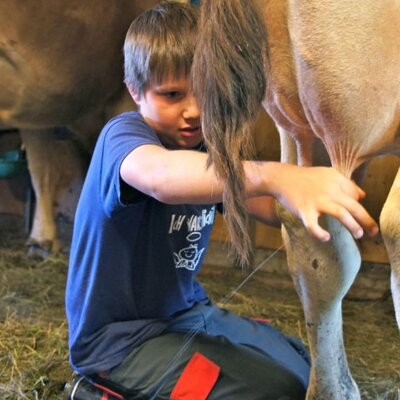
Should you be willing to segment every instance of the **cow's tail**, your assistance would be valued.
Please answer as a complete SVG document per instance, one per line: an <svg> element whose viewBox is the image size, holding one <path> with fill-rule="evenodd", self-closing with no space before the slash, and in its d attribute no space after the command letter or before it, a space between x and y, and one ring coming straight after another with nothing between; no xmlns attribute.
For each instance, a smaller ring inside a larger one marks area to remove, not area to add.
<svg viewBox="0 0 400 400"><path fill-rule="evenodd" d="M244 198L244 173L241 160L253 154L251 130L260 108L265 92L265 68L267 64L267 37L263 23L251 0L201 0L201 18L199 28L199 39L195 54L193 68L193 85L200 106L203 131L211 162L216 170L218 177L226 183L224 194L225 219L234 248L242 264L248 261L251 248L251 242L248 230L248 220Z"/></svg>

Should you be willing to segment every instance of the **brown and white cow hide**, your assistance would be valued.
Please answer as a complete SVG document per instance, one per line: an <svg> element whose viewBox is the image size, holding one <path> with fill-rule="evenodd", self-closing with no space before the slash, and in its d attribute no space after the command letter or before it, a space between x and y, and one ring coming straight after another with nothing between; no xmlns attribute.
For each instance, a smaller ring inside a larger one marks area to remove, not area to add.
<svg viewBox="0 0 400 400"><path fill-rule="evenodd" d="M71 157L63 164L66 144L56 140L50 132L54 127L66 127L79 136L86 147L91 149L104 122L113 112L109 110L125 96L123 84L122 49L124 37L131 21L138 13L158 2L153 0L123 0L116 2L100 0L74 0L50 2L43 0L2 0L0 4L0 125L20 129L26 149L29 168L37 200L34 220L29 242L34 244L43 245L51 251L57 250L58 244L53 208L55 194L68 176L76 170L76 157Z"/></svg>
<svg viewBox="0 0 400 400"><path fill-rule="evenodd" d="M264 106L275 121L281 137L283 161L306 165L313 165L312 149L316 137L323 142L333 166L349 177L364 163L379 155L390 153L400 155L400 138L398 129L400 118L400 44L397 27L400 23L400 0L362 1L277 1L260 1L269 38L271 70ZM283 210L283 233L287 251L289 268L304 308L312 359L312 370L307 399L360 399L359 391L349 371L343 344L341 302L354 280L360 268L360 256L356 242L342 225L332 218L325 218L325 223L332 235L330 243L321 243L311 237L297 220ZM400 172L398 172L380 216L380 225L392 268L391 284L397 319L400 327ZM292 140L296 146L287 145Z"/></svg>
<svg viewBox="0 0 400 400"><path fill-rule="evenodd" d="M248 120L254 113L252 108L254 101L246 90L257 88L257 80L262 85L258 69L250 67L260 64L266 68L266 89L263 105L274 121L280 133L282 161L305 166L314 165L313 147L317 139L324 144L332 165L348 177L353 177L362 165L377 156L390 153L400 155L399 123L400 119L400 0L255 0L251 2L240 0L203 0L203 29L200 33L201 42L194 67L196 80L202 83L207 75L207 85L197 87L203 114L204 131L211 141L222 129L215 129L217 116L211 118L203 112L210 104L230 111L230 115L225 116L237 126L242 119L244 128L248 128ZM341 305L360 268L360 255L357 244L350 234L336 219L324 217L319 220L331 233L331 241L323 243L310 236L301 222L282 208L283 232L290 272L303 305L312 360L310 383L307 395L307 400L359 400L360 394L348 368L343 342ZM380 226L391 264L391 285L397 320L400 325L400 170L395 179L380 216ZM254 35L259 35L262 30L253 15L262 16L268 39L264 50L254 45ZM224 164L225 158L216 156L214 160L221 160L220 171L229 171L229 178L232 183L241 171L232 170L232 162ZM202 53L214 58L212 67L215 77L200 64ZM214 55L228 47L232 56L229 60ZM237 129L237 141L224 132L229 139L224 143L236 143L244 133ZM211 47L210 32L221 41L221 46L214 41ZM228 150L232 159L239 158L232 147ZM246 97L230 96L231 93L244 93ZM248 9L253 5L258 9L252 14ZM268 63L263 57L268 47ZM226 10L232 11L232 15L226 16ZM253 35L245 36L249 30Z"/></svg>

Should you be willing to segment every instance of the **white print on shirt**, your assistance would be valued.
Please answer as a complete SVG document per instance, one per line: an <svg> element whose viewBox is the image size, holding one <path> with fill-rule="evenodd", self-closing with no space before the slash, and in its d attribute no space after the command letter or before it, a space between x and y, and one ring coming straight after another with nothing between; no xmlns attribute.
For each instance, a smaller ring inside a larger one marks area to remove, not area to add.
<svg viewBox="0 0 400 400"><path fill-rule="evenodd" d="M182 227L187 227L188 234L186 238L189 245L176 252L173 253L175 268L185 268L192 271L197 267L205 248L198 249L198 243L193 243L200 240L202 236L201 230L208 225L212 225L214 221L215 207L214 205L209 211L203 208L201 215L194 214L189 217L185 215L172 215L169 230L169 234L173 234L174 231L181 231ZM187 224L184 224L185 220Z"/></svg>
<svg viewBox="0 0 400 400"><path fill-rule="evenodd" d="M191 233L186 236L188 237L186 237L189 242L195 242L201 239L202 235L200 232L191 232Z"/></svg>
<svg viewBox="0 0 400 400"><path fill-rule="evenodd" d="M185 215L180 215L172 214L171 219L169 231L170 235L174 231L181 231L183 223L186 219L187 228L189 232L198 231L202 230L205 226L213 224L215 211L215 206L213 206L207 214L207 209L203 209L201 215L193 215L189 218Z"/></svg>
<svg viewBox="0 0 400 400"><path fill-rule="evenodd" d="M174 231L180 231L183 223L186 217L187 216L183 215L176 216L174 213L171 218L169 233L171 233Z"/></svg>
<svg viewBox="0 0 400 400"><path fill-rule="evenodd" d="M185 268L192 271L195 270L196 267L205 249L206 248L202 248L199 252L198 249L198 244L190 244L189 246L180 250L178 254L174 252L173 254L174 258L175 266L177 268Z"/></svg>

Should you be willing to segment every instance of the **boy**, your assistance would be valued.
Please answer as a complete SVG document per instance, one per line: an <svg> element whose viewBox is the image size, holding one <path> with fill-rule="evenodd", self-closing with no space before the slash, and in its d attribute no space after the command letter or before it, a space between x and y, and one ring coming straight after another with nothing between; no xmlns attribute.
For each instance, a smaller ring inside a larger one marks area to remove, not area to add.
<svg viewBox="0 0 400 400"><path fill-rule="evenodd" d="M201 266L212 227L215 211L222 199L223 185L215 176L212 166L207 168L207 156L202 150L202 136L198 106L190 88L190 71L195 42L196 10L190 6L172 2L162 3L138 17L128 30L124 48L126 85L140 112L125 113L109 121L99 137L77 209L71 252L66 295L71 367L94 383L133 399L267 399L303 399L308 384L309 360L303 345L297 340L283 335L267 324L242 318L213 305L195 278ZM244 161L249 212L264 222L276 221L273 195L305 221L316 236L324 240L326 233L319 227L315 215L330 209L339 210L340 219L355 236L360 236L363 227L373 233L376 229L374 222L357 201L363 194L353 183L330 168L302 168L276 163Z"/></svg>

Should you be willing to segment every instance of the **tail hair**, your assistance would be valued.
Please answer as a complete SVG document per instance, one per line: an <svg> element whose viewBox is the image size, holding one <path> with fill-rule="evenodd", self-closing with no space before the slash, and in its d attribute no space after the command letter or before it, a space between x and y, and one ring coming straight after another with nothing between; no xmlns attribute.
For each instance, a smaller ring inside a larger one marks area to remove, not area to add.
<svg viewBox="0 0 400 400"><path fill-rule="evenodd" d="M244 198L245 180L242 160L253 156L253 135L251 131L265 95L266 84L265 71L268 59L266 30L251 0L202 0L198 40L192 69L193 87L198 100L201 113L201 120L205 141L209 154L209 164L213 165L219 178L226 183L223 197L225 220L234 249L241 264L247 265L251 251L251 242L248 226L248 215Z"/></svg>

